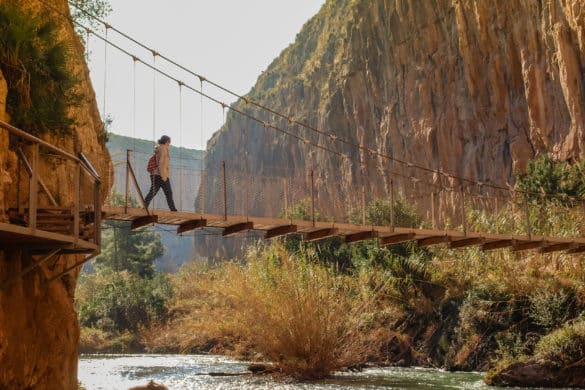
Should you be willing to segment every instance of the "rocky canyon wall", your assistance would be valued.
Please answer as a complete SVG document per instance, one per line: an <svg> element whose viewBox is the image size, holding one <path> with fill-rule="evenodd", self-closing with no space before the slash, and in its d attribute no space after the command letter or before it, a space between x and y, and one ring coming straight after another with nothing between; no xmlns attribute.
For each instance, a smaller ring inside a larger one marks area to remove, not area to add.
<svg viewBox="0 0 585 390"><path fill-rule="evenodd" d="M72 272L52 282L47 280L81 259L79 255L58 256L22 278L17 276L37 259L25 248L0 248L0 279L2 287L0 291L0 389L77 389L77 348L79 329L73 302L77 273ZM66 136L46 135L41 138L71 153L82 151L101 176L103 193L107 193L109 186L110 159L104 144L104 129L97 108L82 45L71 25L60 13L69 14L67 0L50 1L51 6L59 10L48 9L43 1L23 0L16 4L33 15L39 15L45 20L52 19L59 27L59 38L65 42L70 51L67 69L76 75L79 81L78 90L83 96L79 106L68 108L75 122L73 134ZM73 204L74 184L74 170L57 157L46 153L41 153L39 174L51 192L63 207ZM16 206L17 161L13 143L5 130L0 130L0 180L0 205L0 209ZM5 112L5 106L7 89L0 71L0 120L9 121L9 116ZM89 187L82 187L82 205L91 205L92 193ZM44 193L39 192L39 207L51 205ZM0 213L0 222L5 222L5 217Z"/></svg>
<svg viewBox="0 0 585 390"><path fill-rule="evenodd" d="M218 169L223 159L232 170L245 168L257 175L306 177L307 168L315 169L315 185L320 209L342 209L345 205L334 202L339 195L359 197L358 187L364 186L370 198L389 196L391 178L403 195L432 190L417 185L417 180L437 186L456 185L454 178L418 169L414 165L472 180L504 186L514 183L515 173L523 170L528 160L545 151L562 160L579 159L585 151L584 124L585 4L578 0L475 1L469 0L329 0L315 17L307 22L292 44L269 66L246 97L285 114L291 121L276 118L242 100L233 106L295 135L296 139L238 114L230 113L224 127L217 132L208 144L207 169L211 172ZM329 134L321 134L299 126L295 121L303 122ZM255 207L258 213L278 213L265 204Z"/></svg>

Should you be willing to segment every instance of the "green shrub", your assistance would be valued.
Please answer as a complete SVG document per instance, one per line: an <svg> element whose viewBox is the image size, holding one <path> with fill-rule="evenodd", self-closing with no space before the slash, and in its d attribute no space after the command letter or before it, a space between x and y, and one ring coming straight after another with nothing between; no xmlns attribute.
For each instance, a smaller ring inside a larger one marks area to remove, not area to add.
<svg viewBox="0 0 585 390"><path fill-rule="evenodd" d="M574 291L571 289L558 289L546 288L533 291L529 298L530 304L529 316L534 323L545 328L550 329L554 328L564 323L568 320L575 316L576 298Z"/></svg>
<svg viewBox="0 0 585 390"><path fill-rule="evenodd" d="M143 326L147 326L154 322L164 319L167 313L167 302L172 293L171 287L167 277L159 274L154 279L142 279L135 275L124 271L118 273L107 271L88 275L82 275L78 285L76 306L78 308L80 326L95 328L112 333L124 331L136 332Z"/></svg>
<svg viewBox="0 0 585 390"><path fill-rule="evenodd" d="M581 319L571 324L565 324L560 328L541 338L536 347L535 356L538 359L543 359L547 361L560 366L570 364L581 360L585 354L585 320Z"/></svg>
<svg viewBox="0 0 585 390"><path fill-rule="evenodd" d="M11 1L0 5L0 65L8 85L7 110L15 126L36 135L48 132L60 134L69 134L74 121L69 114L70 107L80 104L81 97L76 90L77 79L68 68L70 48L63 42L57 40L57 25L51 21L47 21L44 14L36 17L26 13L18 7L18 2Z"/></svg>
<svg viewBox="0 0 585 390"><path fill-rule="evenodd" d="M309 379L323 377L338 369L363 363L376 347L368 341L374 317L380 314L373 303L375 298L368 286L361 286L354 277L337 274L332 268L286 253L281 246L275 246L250 251L245 265L234 263L222 264L219 269L202 272L193 267L184 269L192 274L186 278L182 270L175 279L177 296L182 297L197 294L198 300L188 303L187 317L191 319L180 321L177 333L184 333L180 329L187 326L191 335L206 334L218 340L229 337L233 340L245 341L266 360L272 362L284 373L293 377Z"/></svg>

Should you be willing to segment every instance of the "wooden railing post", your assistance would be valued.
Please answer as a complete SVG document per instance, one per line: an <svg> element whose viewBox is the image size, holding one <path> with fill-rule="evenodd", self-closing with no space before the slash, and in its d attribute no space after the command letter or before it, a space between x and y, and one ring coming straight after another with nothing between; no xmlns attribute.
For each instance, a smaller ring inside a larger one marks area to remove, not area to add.
<svg viewBox="0 0 585 390"><path fill-rule="evenodd" d="M310 182L311 202L311 220L314 227L315 225L315 204L314 183L314 173L313 169L310 169Z"/></svg>
<svg viewBox="0 0 585 390"><path fill-rule="evenodd" d="M285 177L283 180L283 184L284 202L284 215L287 220L288 218L288 189L287 180Z"/></svg>
<svg viewBox="0 0 585 390"><path fill-rule="evenodd" d="M432 229L436 229L437 225L436 220L436 212L435 208L436 198L436 193L433 191L431 194L431 215L432 225Z"/></svg>
<svg viewBox="0 0 585 390"><path fill-rule="evenodd" d="M361 202L362 214L362 225L366 225L366 202L365 187L366 186L362 185L362 192L361 190L362 196Z"/></svg>
<svg viewBox="0 0 585 390"><path fill-rule="evenodd" d="M205 170L202 169L200 173L200 186L199 190L200 194L200 213L203 214L205 213Z"/></svg>
<svg viewBox="0 0 585 390"><path fill-rule="evenodd" d="M463 235L467 235L466 211L465 208L465 197L464 188L463 184L460 185L461 205L461 213L462 221Z"/></svg>
<svg viewBox="0 0 585 390"><path fill-rule="evenodd" d="M395 201L394 184L393 179L390 179L390 206L389 204L390 212L390 225L392 229L392 231L394 231L395 225L395 214L394 205Z"/></svg>
<svg viewBox="0 0 585 390"><path fill-rule="evenodd" d="M125 207L125 213L128 213L129 192L130 188L129 189L130 173L130 156L131 150L128 149L126 155L127 158L126 163L126 171L125 192L125 204L124 209Z"/></svg>
<svg viewBox="0 0 585 390"><path fill-rule="evenodd" d="M75 161L74 183L75 187L74 192L73 222L73 236L76 243L79 239L80 217L80 201L81 175L81 171L82 167L80 161Z"/></svg>
<svg viewBox="0 0 585 390"><path fill-rule="evenodd" d="M100 181L95 180L94 185L94 242L97 246L101 246L101 206Z"/></svg>
<svg viewBox="0 0 585 390"><path fill-rule="evenodd" d="M224 220L227 221L227 193L226 174L225 161L222 161L222 169L223 199L223 204Z"/></svg>
<svg viewBox="0 0 585 390"><path fill-rule="evenodd" d="M33 233L36 229L37 221L38 197L38 188L39 154L39 143L32 143L32 173L30 177L29 194L29 226Z"/></svg>
<svg viewBox="0 0 585 390"><path fill-rule="evenodd" d="M526 231L528 239L529 240L531 240L531 231L530 216L530 212L528 200L528 195L524 193L524 209L526 221Z"/></svg>

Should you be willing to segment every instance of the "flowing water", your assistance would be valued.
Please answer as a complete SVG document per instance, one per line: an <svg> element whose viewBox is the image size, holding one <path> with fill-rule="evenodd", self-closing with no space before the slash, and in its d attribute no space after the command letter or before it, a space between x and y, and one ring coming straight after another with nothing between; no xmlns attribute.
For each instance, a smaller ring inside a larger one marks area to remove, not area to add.
<svg viewBox="0 0 585 390"><path fill-rule="evenodd" d="M481 373L455 373L431 369L413 368L371 368L358 373L337 373L328 379L315 382L286 382L274 381L269 378L248 375L222 376L209 375L215 373L246 373L248 364L224 357L205 355L85 355L80 357L78 377L83 386L88 390L124 390L137 385L144 385L151 380L164 384L171 390L194 389L279 389L283 390L314 389L338 390L343 389L495 389L484 384Z"/></svg>

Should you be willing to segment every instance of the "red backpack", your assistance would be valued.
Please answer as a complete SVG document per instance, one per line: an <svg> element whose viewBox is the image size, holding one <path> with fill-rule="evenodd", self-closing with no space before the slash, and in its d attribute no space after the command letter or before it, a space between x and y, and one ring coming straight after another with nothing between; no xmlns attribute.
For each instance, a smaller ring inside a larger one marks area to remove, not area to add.
<svg viewBox="0 0 585 390"><path fill-rule="evenodd" d="M157 153L153 153L153 154L148 161L147 166L147 171L152 175L157 167L158 165L156 154Z"/></svg>

